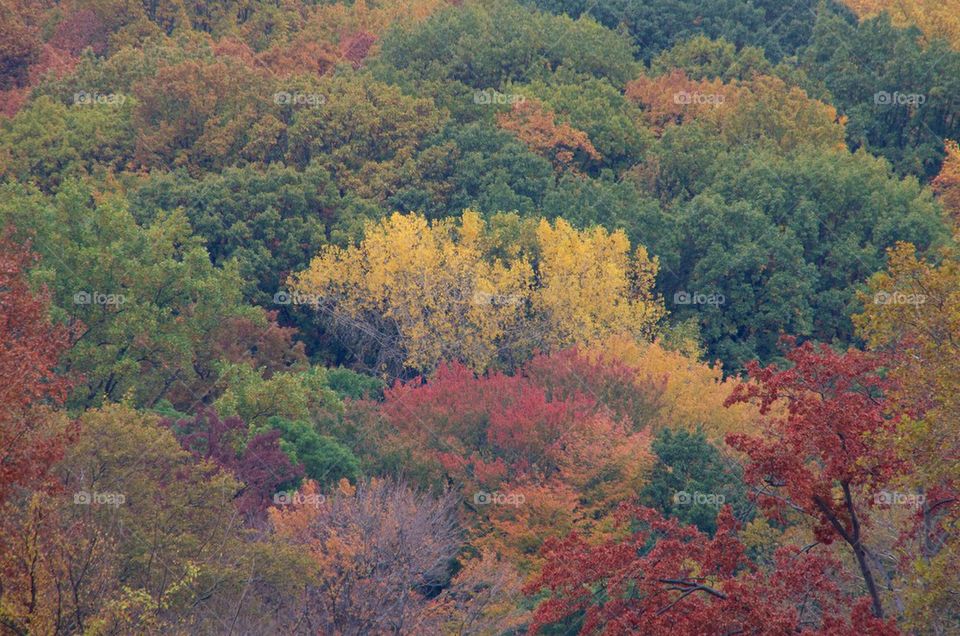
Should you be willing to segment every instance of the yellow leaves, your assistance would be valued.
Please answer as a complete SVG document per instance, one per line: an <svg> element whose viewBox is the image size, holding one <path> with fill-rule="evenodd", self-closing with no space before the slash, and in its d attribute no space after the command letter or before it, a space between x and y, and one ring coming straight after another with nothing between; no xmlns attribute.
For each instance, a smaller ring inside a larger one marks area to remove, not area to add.
<svg viewBox="0 0 960 636"><path fill-rule="evenodd" d="M834 107L809 97L803 90L795 86L789 86L780 78L762 75L736 85L740 93L738 107L725 112L721 131L729 141L742 141L753 138L765 138L787 150L806 144L841 149L845 148L844 126Z"/></svg>
<svg viewBox="0 0 960 636"><path fill-rule="evenodd" d="M911 0L907 2L900 0L844 0L844 3L862 19L873 17L882 12L888 13L894 25L900 27L915 25L922 31L927 39L942 38L948 40L953 48L960 48L960 0Z"/></svg>
<svg viewBox="0 0 960 636"><path fill-rule="evenodd" d="M960 569L960 541L954 540L945 543L939 553L927 559L916 561L913 565L911 585L905 586L906 594L906 619L903 626L911 633L948 633L950 629L956 627L955 616L960 603L960 593L956 587L957 574Z"/></svg>
<svg viewBox="0 0 960 636"><path fill-rule="evenodd" d="M960 224L960 147L956 141L946 140L945 146L946 154L944 162L938 175L931 183L933 189L942 205L953 221L955 225Z"/></svg>
<svg viewBox="0 0 960 636"><path fill-rule="evenodd" d="M724 402L740 381L735 377L724 378L720 366L703 363L683 353L667 349L657 342L646 344L615 336L589 349L589 355L603 359L621 362L636 370L638 379L660 381L666 384L660 412L660 426L690 430L701 427L711 441L719 442L729 433L750 431L756 420L756 411L751 405L739 404L724 408Z"/></svg>
<svg viewBox="0 0 960 636"><path fill-rule="evenodd" d="M523 580L513 566L490 550L483 550L480 556L466 561L448 589L444 591L437 604L446 608L445 615L450 616L449 623L444 633L454 635L467 633L488 636L506 633L519 633L530 620L530 611L518 606L515 600L522 595Z"/></svg>
<svg viewBox="0 0 960 636"><path fill-rule="evenodd" d="M626 96L644 106L644 119L658 134L671 125L698 122L715 131L728 144L746 143L758 139L767 140L786 150L805 144L844 149L844 119L832 106L811 98L800 88L788 85L781 79L773 76L757 75L748 80L725 83L718 79L697 81L687 78L683 71L676 70L669 74L653 77L641 76L627 85Z"/></svg>
<svg viewBox="0 0 960 636"><path fill-rule="evenodd" d="M657 262L646 257L646 251L638 251L632 260L629 255L629 242L622 230L610 233L599 227L579 233L561 218L552 226L545 219L540 222L537 233L541 259L538 266L541 285L533 297L535 307L547 317L549 327L545 344L554 347L597 340L613 333L630 333L636 337L649 336L651 327L663 316L662 309L654 303L649 291L652 284L651 271L655 277ZM648 283L633 294L631 288L634 272L643 273L643 280Z"/></svg>
<svg viewBox="0 0 960 636"><path fill-rule="evenodd" d="M919 259L913 245L900 243L888 253L888 270L872 276L869 293L860 295L865 311L853 318L859 333L871 347L891 354L891 376L898 381L899 388L892 396L901 412L910 412L920 405L923 409L922 418L902 417L889 441L913 470L902 481L902 488L930 490L932 485L960 483L960 429L956 426L960 413L960 367L957 363L960 346L960 264L953 253L945 252L941 263L935 267ZM933 626L935 618L955 614L960 600L955 593L948 592L960 565L960 543L954 530L960 523L957 507L941 507L939 523L945 530L944 541L935 551L915 560L906 598L907 627Z"/></svg>
<svg viewBox="0 0 960 636"><path fill-rule="evenodd" d="M419 214L396 215L368 225L361 245L344 249L329 247L314 259L308 269L292 277L293 290L316 301L319 308L334 315L334 321L381 341L380 359L397 360L412 370L429 370L441 360L458 359L478 370L527 356L534 348L553 349L624 333L634 338L650 338L664 311L651 292L658 264L641 248L631 255L629 242L622 232L610 233L600 227L580 232L561 219L552 224L541 219L531 237L510 214L487 223L478 213L467 210L460 218L429 222Z"/></svg>
<svg viewBox="0 0 960 636"><path fill-rule="evenodd" d="M897 431L902 435L901 448L904 456L911 459L922 478L933 480L946 476L960 480L960 463L942 461L943 457L960 457L960 438L955 423L960 413L960 366L955 362L960 354L960 264L952 253L945 253L940 266L934 267L919 259L912 244L899 243L888 254L888 270L871 277L869 293L860 296L865 312L852 317L859 333L874 348L888 351L895 356L896 364L891 373L900 381L900 398L907 407L917 404L926 404L925 422L910 424L907 420Z"/></svg>
<svg viewBox="0 0 960 636"><path fill-rule="evenodd" d="M558 482L536 484L523 482L511 484L509 493L524 503L516 505L493 505L486 507L489 527L481 528L473 542L474 546L483 551L490 550L514 564L524 573L538 570L542 566L543 558L539 553L544 540L551 536L564 536L576 529L583 513L578 504L578 493L572 486Z"/></svg>

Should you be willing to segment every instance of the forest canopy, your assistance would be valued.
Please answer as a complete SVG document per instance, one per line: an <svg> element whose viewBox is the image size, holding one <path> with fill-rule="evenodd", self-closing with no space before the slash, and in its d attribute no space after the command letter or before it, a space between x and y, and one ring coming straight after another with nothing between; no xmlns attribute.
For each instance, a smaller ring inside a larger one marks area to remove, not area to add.
<svg viewBox="0 0 960 636"><path fill-rule="evenodd" d="M960 351L960 2L862 0L349 0L192 3L179 0L0 0L0 634L448 634L452 635L683 634L947 635L960 632Z"/></svg>

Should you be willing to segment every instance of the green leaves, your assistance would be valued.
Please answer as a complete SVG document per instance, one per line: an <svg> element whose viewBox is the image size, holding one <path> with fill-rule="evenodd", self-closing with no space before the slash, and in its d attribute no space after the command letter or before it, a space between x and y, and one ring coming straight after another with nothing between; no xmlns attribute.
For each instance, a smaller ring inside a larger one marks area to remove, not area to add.
<svg viewBox="0 0 960 636"><path fill-rule="evenodd" d="M727 369L738 368L752 358L771 360L776 354L779 333L805 334L822 341L851 342L854 333L848 317L856 306L855 291L870 274L884 266L884 249L907 235L925 250L945 239L939 208L915 181L894 178L885 164L862 153L807 151L781 158L768 151L724 154L716 158L714 166L698 167L712 182L705 187L681 174L688 164L673 162L662 178L676 192L674 184L691 183L704 189L687 203L676 199L673 209L638 238L662 257L663 273L658 281L674 319L697 318L710 358L722 358ZM724 296L723 303L676 302L675 295L680 293Z"/></svg>
<svg viewBox="0 0 960 636"><path fill-rule="evenodd" d="M258 310L240 305L241 280L235 263L219 269L211 263L201 239L191 234L189 223L181 212L160 216L148 226L137 225L122 198L108 197L95 204L90 188L75 182L65 184L55 199L49 200L26 188L7 185L0 209L0 220L14 224L23 235L34 234L37 249L44 256L43 269L35 275L48 280L58 315L84 324L80 337L65 358L67 370L81 374L84 379L71 398L71 406L80 408L102 403L104 399L116 401L131 393L137 405L150 406L163 397L172 398L175 406L187 408L201 399L202 393L195 394L194 383L203 379L204 365L197 357L204 341L227 317L256 315Z"/></svg>
<svg viewBox="0 0 960 636"><path fill-rule="evenodd" d="M339 443L332 437L318 434L313 425L304 421L292 421L277 416L268 420L268 427L280 431L280 446L294 465L302 464L307 477L314 480L324 489L336 484L343 478L355 483L360 474L360 462L348 448Z"/></svg>
<svg viewBox="0 0 960 636"><path fill-rule="evenodd" d="M722 505L730 505L739 522L744 523L753 518L752 506L747 502L746 489L742 482L742 472L732 457L724 457L720 451L708 441L701 431L691 433L681 429L675 432L668 428L661 430L651 447L658 458L651 472L650 481L639 494L640 502L655 508L668 517L677 519L685 525L694 525L703 532L713 536L717 529L716 517Z"/></svg>

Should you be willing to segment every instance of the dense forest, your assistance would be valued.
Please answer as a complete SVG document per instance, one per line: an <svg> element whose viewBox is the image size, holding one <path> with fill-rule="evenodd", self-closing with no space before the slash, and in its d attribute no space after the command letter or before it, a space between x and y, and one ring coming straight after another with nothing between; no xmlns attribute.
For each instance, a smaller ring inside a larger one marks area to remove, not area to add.
<svg viewBox="0 0 960 636"><path fill-rule="evenodd" d="M960 0L0 0L0 634L628 635L960 635L960 88Z"/></svg>

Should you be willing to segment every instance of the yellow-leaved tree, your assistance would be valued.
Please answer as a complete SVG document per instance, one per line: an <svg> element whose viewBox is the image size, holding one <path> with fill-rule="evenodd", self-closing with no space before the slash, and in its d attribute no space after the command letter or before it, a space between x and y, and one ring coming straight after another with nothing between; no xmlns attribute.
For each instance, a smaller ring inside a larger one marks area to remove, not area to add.
<svg viewBox="0 0 960 636"><path fill-rule="evenodd" d="M870 18L882 12L888 13L893 24L899 27L914 25L918 26L926 39L941 38L948 40L953 48L960 49L960 0L911 0L907 2L900 0L844 0L844 3L862 19Z"/></svg>
<svg viewBox="0 0 960 636"><path fill-rule="evenodd" d="M660 136L669 126L697 122L716 133L725 143L734 146L762 141L773 144L786 151L805 145L840 149L845 147L845 119L830 105L810 97L801 89L773 76L757 75L748 80L724 82L718 79L692 80L680 69L658 76L641 75L626 86L626 97L642 107L646 123Z"/></svg>
<svg viewBox="0 0 960 636"><path fill-rule="evenodd" d="M579 231L563 220L523 219L514 214L499 214L486 221L476 212L467 211L460 217L430 222L422 216L396 214L367 226L361 244L347 248L327 247L312 261L308 269L290 278L295 301L309 303L321 311L340 343L357 357L384 373L399 373L406 369L426 373L442 360L459 360L479 371L492 367L510 367L528 357L534 350L549 351L618 334L637 339L651 339L665 310L651 292L659 263L642 246L633 251L624 233L595 228Z"/></svg>
<svg viewBox="0 0 960 636"><path fill-rule="evenodd" d="M711 441L722 445L726 434L751 432L755 430L758 413L753 405L735 404L725 408L724 403L741 380L735 376L725 377L719 363L712 365L698 360L695 354L666 348L661 342L641 343L617 337L612 337L592 347L587 353L591 358L622 363L635 370L638 380L650 380L663 384L664 393L655 427L680 428L692 431L701 429Z"/></svg>
<svg viewBox="0 0 960 636"><path fill-rule="evenodd" d="M893 445L914 470L902 478L903 491L925 493L925 499L919 507L921 545L917 551L903 555L913 560L913 569L903 582L908 628L928 633L948 633L960 609L960 595L957 591L956 576L960 566L960 426L960 313L960 263L955 254L947 253L937 267L918 257L913 245L901 243L889 251L888 270L872 276L869 293L861 296L866 310L853 318L860 334L872 348L888 353L892 359L889 372L898 387L893 397L903 415L892 439L881 441Z"/></svg>
<svg viewBox="0 0 960 636"><path fill-rule="evenodd" d="M937 177L931 182L931 186L948 215L955 225L960 225L960 146L955 140L946 140L945 145L946 156Z"/></svg>

